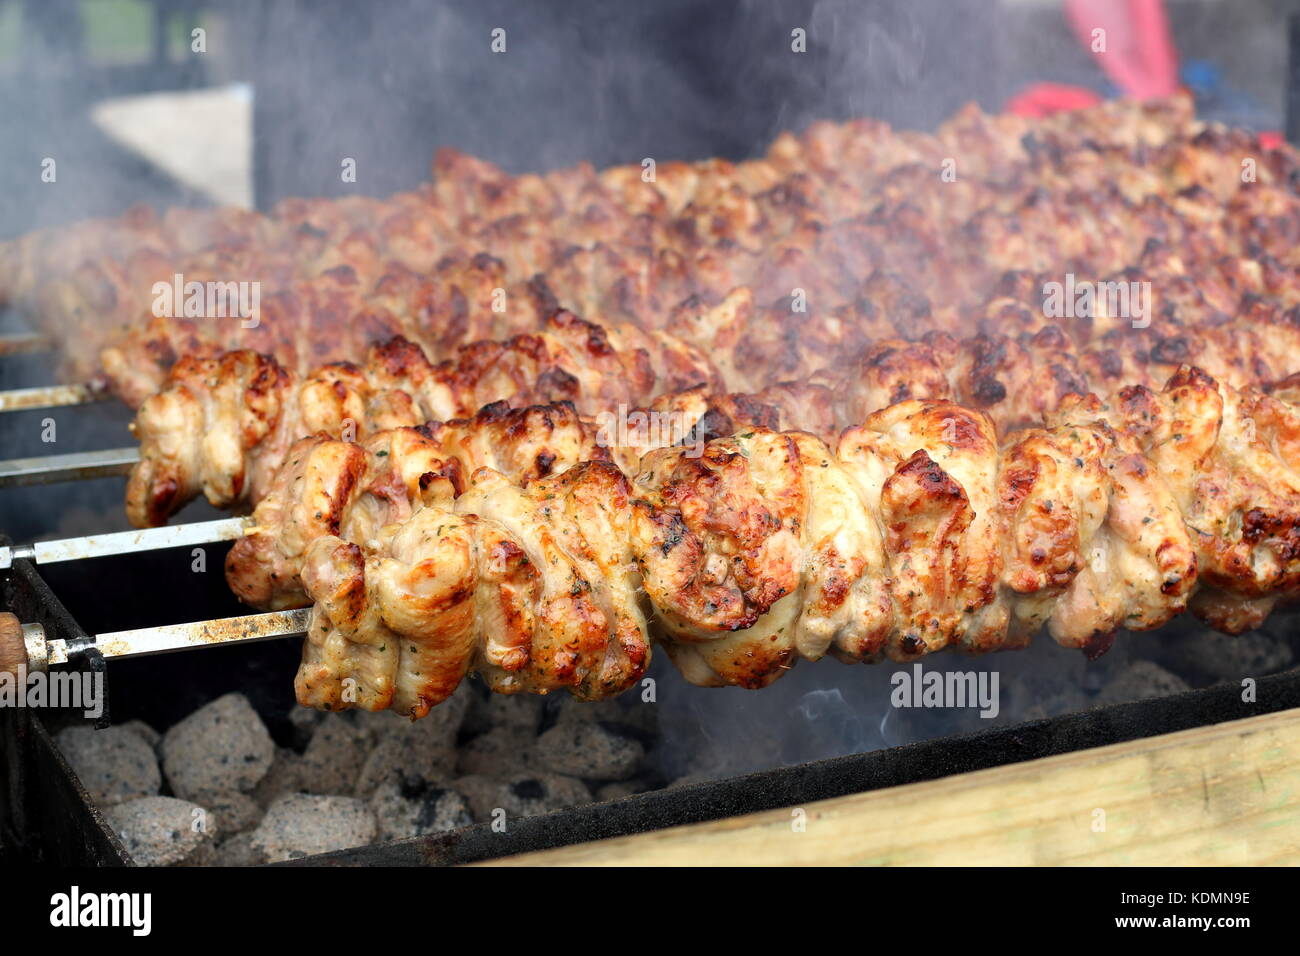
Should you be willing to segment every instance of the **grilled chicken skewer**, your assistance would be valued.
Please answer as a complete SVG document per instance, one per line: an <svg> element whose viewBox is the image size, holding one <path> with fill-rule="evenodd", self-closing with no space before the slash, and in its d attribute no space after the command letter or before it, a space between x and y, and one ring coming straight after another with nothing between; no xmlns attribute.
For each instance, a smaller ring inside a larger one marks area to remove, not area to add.
<svg viewBox="0 0 1300 956"><path fill-rule="evenodd" d="M605 329L562 312L553 317L542 333L463 349L457 361L431 365L419 349L401 340L374 347L364 366L327 366L301 381L270 359L246 352L178 364L167 387L143 405L133 426L142 450L128 487L128 516L137 527L157 525L201 492L215 507L252 506L262 499L293 441L312 434L358 438L386 428L471 417L483 404L503 400L514 406L570 400L581 415L647 405L654 395L704 383L710 393L743 392L779 410L781 425L827 437L879 408L906 398L950 399L987 412L1001 430L1038 420L1068 393L1108 392L1126 382L1158 386L1184 362L1194 362L1233 388L1267 383L1287 376L1300 349L1300 326L1262 307L1222 325L1170 330L1114 328L1089 348L1078 348L1054 325L1026 335L982 335L959 341L939 333L914 342L890 338L868 345L858 339L861 324L840 316L838 326L855 330L851 338L810 322L804 340L765 342L752 323L753 298L740 288L713 307L681 313L670 331L648 334L629 327ZM745 374L780 367L790 349L795 382L766 386ZM814 373L810 366L839 349L839 366Z"/></svg>
<svg viewBox="0 0 1300 956"><path fill-rule="evenodd" d="M649 450L672 444L697 445L745 426L778 427L779 411L744 394L711 395L701 386L656 398L648 407L583 419L568 402L511 409L504 401L483 407L472 418L379 430L360 444L316 434L294 443L252 516L63 539L18 546L0 546L0 571L16 560L30 560L40 565L234 540L237 552L228 558L228 577L237 594L249 604L276 609L306 605L299 578L301 550L315 537L344 530L359 537L409 514L423 502L450 503L477 469L486 466L519 482L538 479L583 461L610 460L630 469ZM0 461L0 484L5 475Z"/></svg>
<svg viewBox="0 0 1300 956"><path fill-rule="evenodd" d="M305 549L317 538L333 534L358 542L371 539L381 527L400 521L425 505L447 506L469 487L472 474L486 467L516 483L536 482L583 462L606 461L633 472L642 457L654 449L674 445L701 449L705 442L751 427L777 428L780 411L747 395L709 395L702 387L659 397L647 408L583 419L566 403L510 409L503 402L485 407L471 419L378 431L359 444L317 435L297 441L254 511L251 522L226 558L227 581L240 600L263 609L281 609L309 605L300 577Z"/></svg>
<svg viewBox="0 0 1300 956"><path fill-rule="evenodd" d="M841 436L834 450L811 435L755 429L709 443L697 459L678 447L650 453L631 482L612 463L588 463L522 487L484 469L451 508L425 506L362 544L324 536L308 545L303 580L315 604L296 686L300 703L331 709L355 707L422 717L473 670L498 692L545 692L564 688L588 700L619 693L643 676L655 638L690 681L703 685L765 686L801 659L908 660L949 647L978 652L1022 646L1044 625L1058 643L1095 655L1107 649L1117 628L1154 629L1187 608L1229 634L1257 626L1277 602L1295 600L1300 583L1300 409L1281 397L1221 385L1199 370L1184 367L1158 393L1141 386L1122 389L1108 401L1075 396L1042 426L998 437L986 415L951 403L909 400L883 410Z"/></svg>
<svg viewBox="0 0 1300 956"><path fill-rule="evenodd" d="M512 180L467 157L446 157L439 183L428 195L404 194L388 203L357 199L335 203L290 203L271 221L240 212L214 216L216 243L202 246L202 215L173 213L161 233L199 257L194 263L166 262L163 242L119 274L73 254L80 267L39 297L46 310L123 328L101 360L114 390L134 406L156 388L169 365L183 355L206 356L236 346L267 352L300 375L322 361L355 355L376 335L404 334L440 359L449 348L485 336L531 329L538 295L579 311L653 327L674 302L689 294L720 295L735 284L752 283L761 304L797 288L826 310L853 301L856 280L878 269L898 273L911 287L935 294L934 322L950 330L1007 268L1066 264L1095 278L1136 262L1150 239L1176 244L1187 271L1206 278L1223 255L1288 254L1299 210L1284 189L1291 156L1261 151L1235 133L1194 131L1184 103L1147 108L1105 109L1043 124L1023 143L1024 122L969 113L955 118L936 139L905 135L882 145L879 123L816 126L801 141L785 137L765 160L747 164L665 164L662 177L648 184L635 166L596 175L586 169ZM139 297L176 273L198 283L240 277L268 284L267 316L250 332L237 322L151 317ZM1259 155L1259 180L1244 188L1236 166L1241 151ZM936 178L939 163L960 155L963 174L953 183ZM26 260L35 242L20 245L13 270L26 278L41 270ZM266 236L285 247L286 262L257 251ZM498 315L497 294L509 291L510 310ZM82 334L74 347L85 352L96 337ZM497 251L502 261L475 254L479 247ZM102 319L130 301L116 323ZM545 294L531 287L545 273ZM468 234L477 245L454 248ZM309 261L305 277L293 262Z"/></svg>
<svg viewBox="0 0 1300 956"><path fill-rule="evenodd" d="M0 672L47 666L93 646L106 656L126 656L308 632L296 686L300 702L330 709L357 707L423 716L474 669L498 692L544 692L564 688L585 699L626 690L646 671L652 638L659 640L688 679L702 685L766 686L800 659L908 660L949 646L976 652L1023 646L1044 623L1057 642L1095 656L1108 648L1116 628L1153 629L1187 608L1229 634L1256 627L1276 604L1300 597L1300 476L1293 466L1300 447L1300 387L1269 395L1223 387L1195 368L1183 367L1158 394L1142 386L1121 389L1109 402L1077 395L1043 426L1009 434L998 449L988 417L950 403L906 400L842 435L835 453L811 435L758 428L708 443L698 457L679 447L651 452L632 483L610 462L590 462L522 487L487 468L474 475L473 487L450 508L428 505L361 545L326 536L309 544L305 580L314 608L104 635L75 648L0 614Z"/></svg>
<svg viewBox="0 0 1300 956"><path fill-rule="evenodd" d="M499 342L483 342L462 351L456 360L433 365L418 346L399 338L371 348L363 367L345 363L326 366L302 380L267 357L243 350L208 360L183 360L174 370L167 388L144 403L132 427L141 443L141 457L128 486L128 517L139 527L158 524L201 491L218 507L259 500L294 440L319 432L360 437L380 429L469 416L489 402L506 400L515 405L569 399L585 414L622 404L636 407L656 391L718 381L716 370L700 352L668 336L647 334L633 328L604 330L562 311L551 318L543 332Z"/></svg>
<svg viewBox="0 0 1300 956"><path fill-rule="evenodd" d="M716 201L738 189L748 196L770 189L785 178L799 176L819 182L847 179L869 186L896 169L923 164L932 168L941 157L960 154L968 159L970 177L993 179L1035 152L1060 153L1074 143L1090 143L1089 152L1151 150L1198 133L1189 96L1155 103L1111 102L1092 109L1031 121L1008 115L988 116L972 106L958 113L932 136L908 131L896 133L881 121L817 122L801 135L781 133L763 159L737 164L718 160L658 164L656 178L648 180L641 165L614 167L598 174L585 164L547 174L512 177L488 163L450 149L440 150L433 163L434 184L379 200L363 197L328 200L291 199L280 202L268 215L231 208L200 210L173 208L160 215L141 205L118 217L41 230L0 246L0 304L38 304L43 280L52 275L79 274L89 265L111 277L115 270L137 270L152 256L166 269L202 253L232 256L250 248L293 265L295 275L312 276L341 264L339 248L348 242L378 245L385 254L415 271L435 263L439 248L478 226L512 219L567 216L599 222L593 211L679 216L690 207L708 216ZM1023 143L1029 132L1048 149L1030 152ZM576 222L565 221L559 234L573 236ZM93 272L81 281L105 281Z"/></svg>

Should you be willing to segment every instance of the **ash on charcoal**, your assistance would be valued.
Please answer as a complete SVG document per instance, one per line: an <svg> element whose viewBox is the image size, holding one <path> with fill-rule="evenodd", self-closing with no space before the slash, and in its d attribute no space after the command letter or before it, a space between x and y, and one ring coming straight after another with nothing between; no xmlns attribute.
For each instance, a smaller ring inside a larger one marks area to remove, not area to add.
<svg viewBox="0 0 1300 956"><path fill-rule="evenodd" d="M531 765L532 752L537 740L533 732L517 725L502 725L474 738L460 747L458 752L457 767L460 774L499 777L514 771L526 769Z"/></svg>
<svg viewBox="0 0 1300 956"><path fill-rule="evenodd" d="M330 715L317 725L298 764L298 789L311 793L324 794L352 794L370 751L371 733L341 715Z"/></svg>
<svg viewBox="0 0 1300 956"><path fill-rule="evenodd" d="M150 725L141 720L132 720L117 726L135 733L147 742L151 748L156 750L160 744L162 735Z"/></svg>
<svg viewBox="0 0 1300 956"><path fill-rule="evenodd" d="M234 791L226 791L215 795L204 797L202 805L207 811L209 820L213 821L217 832L224 837L230 837L250 830L257 826L263 816L263 809L250 795Z"/></svg>
<svg viewBox="0 0 1300 956"><path fill-rule="evenodd" d="M462 795L454 790L437 787L427 787L421 784L404 785L394 781L387 781L379 786L370 800L370 808L378 823L377 839L383 841L408 838L455 829L473 823L468 804Z"/></svg>
<svg viewBox="0 0 1300 956"><path fill-rule="evenodd" d="M204 795L232 790L244 792L251 790L266 774L273 760L275 748L265 725L243 694L231 693L215 700L196 711L168 730L162 740L163 771L175 794L183 798L199 798Z"/></svg>
<svg viewBox="0 0 1300 956"><path fill-rule="evenodd" d="M367 755L357 778L354 791L356 796L363 799L369 798L380 784L389 781L404 779L416 780L427 785L435 785L454 777L455 749L435 737L426 738L395 736L383 737Z"/></svg>
<svg viewBox="0 0 1300 956"><path fill-rule="evenodd" d="M374 745L363 761L353 790L358 798L368 799L381 783L404 776L432 785L444 782L455 774L457 737L470 705L471 688L463 685L452 697L432 710L427 717L414 721L387 712L355 713L360 726L370 733Z"/></svg>
<svg viewBox="0 0 1300 956"><path fill-rule="evenodd" d="M581 780L556 774L522 771L511 775L503 780L494 780L478 775L462 777L453 783L453 788L466 797L477 822L493 822L494 810L504 810L506 818L531 816L591 802L591 793Z"/></svg>
<svg viewBox="0 0 1300 956"><path fill-rule="evenodd" d="M266 853L253 845L253 832L245 832L234 836L224 841L217 846L212 862L214 866L232 867L255 866L268 862Z"/></svg>
<svg viewBox="0 0 1300 956"><path fill-rule="evenodd" d="M288 748L276 748L271 765L267 772L249 793L262 808L268 808L275 800L284 795L301 791L299 771L300 756Z"/></svg>
<svg viewBox="0 0 1300 956"><path fill-rule="evenodd" d="M198 805L171 797L151 796L121 804L106 811L108 820L133 858L142 866L199 865L212 862L214 841L218 832Z"/></svg>
<svg viewBox="0 0 1300 956"><path fill-rule="evenodd" d="M162 778L154 748L139 734L122 725L99 730L86 726L74 726L62 730L57 736L57 743L78 777L96 803L104 807L158 794L161 788Z"/></svg>
<svg viewBox="0 0 1300 956"><path fill-rule="evenodd" d="M1148 698L1165 696L1189 690L1189 686L1183 679L1151 661L1140 660L1134 662L1116 678L1106 685L1096 699L1097 704L1110 705Z"/></svg>
<svg viewBox="0 0 1300 956"><path fill-rule="evenodd" d="M546 698L528 694L506 695L490 693L480 685L467 685L466 689L473 692L467 695L468 709L464 722L463 732L473 735L479 735L497 727L512 727L530 734L535 734L540 724Z"/></svg>
<svg viewBox="0 0 1300 956"><path fill-rule="evenodd" d="M300 794L291 794L279 798L271 805L259 826L253 831L250 843L254 851L263 854L269 862L276 862L368 844L375 839L377 828L374 816L364 802L349 797Z"/></svg>
<svg viewBox="0 0 1300 956"><path fill-rule="evenodd" d="M426 718L413 721L385 712L356 712L359 725L370 733L374 745L363 761L352 792L361 799L368 799L382 782L406 778L413 779L428 785L441 785L455 775L457 738L470 705L471 688L463 685L452 697L432 710Z"/></svg>
<svg viewBox="0 0 1300 956"><path fill-rule="evenodd" d="M594 721L569 719L561 721L537 738L535 746L534 760L537 765L553 772L599 781L623 780L635 775L644 755L644 748L635 740L612 731L602 724Z"/></svg>

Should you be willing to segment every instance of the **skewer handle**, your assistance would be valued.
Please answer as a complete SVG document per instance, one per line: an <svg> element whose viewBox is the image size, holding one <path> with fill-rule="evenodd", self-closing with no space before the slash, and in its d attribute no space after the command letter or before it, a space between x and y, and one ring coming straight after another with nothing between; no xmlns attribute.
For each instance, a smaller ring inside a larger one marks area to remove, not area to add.
<svg viewBox="0 0 1300 956"><path fill-rule="evenodd" d="M26 668L28 664L28 657L22 624L16 616L7 612L0 612L0 673L7 673L17 676L20 668Z"/></svg>
<svg viewBox="0 0 1300 956"><path fill-rule="evenodd" d="M63 638L48 638L41 624L24 624L12 613L0 611L0 673L18 676L20 668L26 672L47 671L51 665L67 664L70 656L94 650L103 658L123 658L303 635L307 632L311 619L311 609L298 609L100 634L89 642L70 647Z"/></svg>
<svg viewBox="0 0 1300 956"><path fill-rule="evenodd" d="M0 674L6 673L18 677L20 669L28 673L39 671L45 672L51 663L65 663L67 659L66 646L62 640L47 641L44 629L40 624L25 625L12 613L0 611Z"/></svg>

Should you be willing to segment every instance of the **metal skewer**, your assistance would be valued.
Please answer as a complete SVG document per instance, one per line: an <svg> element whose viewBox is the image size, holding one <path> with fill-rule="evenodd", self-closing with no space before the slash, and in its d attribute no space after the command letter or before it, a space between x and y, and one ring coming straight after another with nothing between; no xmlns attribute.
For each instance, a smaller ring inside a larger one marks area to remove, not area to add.
<svg viewBox="0 0 1300 956"><path fill-rule="evenodd" d="M217 646L299 636L306 633L310 620L310 608L255 614L221 619L105 633L72 642L59 638L48 638L40 624L22 624L12 613L0 613L0 671L15 674L21 665L29 671L45 671L52 665L64 664L74 657L93 651L107 659L120 659Z"/></svg>
<svg viewBox="0 0 1300 956"><path fill-rule="evenodd" d="M69 384L0 391L0 412L81 405L102 401L110 397L107 393L93 386L81 384Z"/></svg>
<svg viewBox="0 0 1300 956"><path fill-rule="evenodd" d="M308 630L311 609L270 612L204 621L113 632L97 635L87 641L85 647L74 645L68 648L69 654L77 654L92 646L107 658L130 658L213 646L260 641L302 635Z"/></svg>
<svg viewBox="0 0 1300 956"><path fill-rule="evenodd" d="M131 531L91 535L18 546L0 547L0 570L11 567L14 560L29 560L40 565L149 550L205 544L238 539L253 525L250 518L234 517L208 521Z"/></svg>
<svg viewBox="0 0 1300 956"><path fill-rule="evenodd" d="M130 474L131 468L140 460L137 446L99 451L4 460L0 462L0 487L16 487Z"/></svg>
<svg viewBox="0 0 1300 956"><path fill-rule="evenodd" d="M37 333L23 332L25 333L9 333L0 335L0 356L28 354L52 350L52 342L47 338Z"/></svg>

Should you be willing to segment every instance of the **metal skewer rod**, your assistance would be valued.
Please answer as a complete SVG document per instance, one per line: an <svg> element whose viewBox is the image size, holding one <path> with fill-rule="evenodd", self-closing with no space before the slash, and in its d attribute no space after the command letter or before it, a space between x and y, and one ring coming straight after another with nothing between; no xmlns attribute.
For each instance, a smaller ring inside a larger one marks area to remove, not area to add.
<svg viewBox="0 0 1300 956"><path fill-rule="evenodd" d="M73 644L66 650L74 655L92 647L106 658L129 658L215 646L259 641L305 635L309 625L311 609L287 610L196 622L112 632L96 635L82 646Z"/></svg>
<svg viewBox="0 0 1300 956"><path fill-rule="evenodd" d="M116 532L34 543L29 545L0 547L0 570L9 568L15 560L26 559L40 565L149 550L205 544L238 539L253 525L250 518L235 517L123 532Z"/></svg>
<svg viewBox="0 0 1300 956"><path fill-rule="evenodd" d="M38 333L28 332L0 334L0 356L28 354L52 350L52 342L46 337Z"/></svg>
<svg viewBox="0 0 1300 956"><path fill-rule="evenodd" d="M132 467L140 460L138 447L128 447L108 450L5 460L0 461L0 487L12 487L54 483L129 474Z"/></svg>
<svg viewBox="0 0 1300 956"><path fill-rule="evenodd" d="M93 386L81 384L69 384L0 391L0 412L83 405L102 401L110 397L107 393Z"/></svg>
<svg viewBox="0 0 1300 956"><path fill-rule="evenodd" d="M73 657L95 651L104 658L119 659L167 653L201 648L305 635L310 622L310 608L256 614L220 619L105 633L71 642L61 638L48 638L40 624L22 624L12 613L0 612L0 673L17 674L20 667L30 671L45 671L51 666L67 663Z"/></svg>

